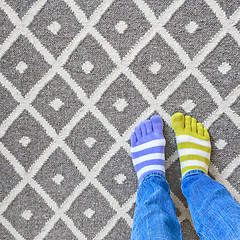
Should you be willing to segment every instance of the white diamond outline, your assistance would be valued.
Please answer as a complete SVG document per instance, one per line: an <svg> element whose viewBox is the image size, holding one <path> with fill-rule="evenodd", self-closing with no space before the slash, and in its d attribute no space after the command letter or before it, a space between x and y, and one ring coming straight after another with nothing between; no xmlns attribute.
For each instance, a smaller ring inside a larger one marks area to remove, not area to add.
<svg viewBox="0 0 240 240"><path fill-rule="evenodd" d="M225 33L229 33L236 39L238 39L238 44L239 42L239 38L237 37L239 34L234 26L235 25L234 21L230 22L230 20L237 20L233 17L237 18L237 13L239 17L240 8L236 10L234 14L230 17L229 22L225 15L222 11L218 4L214 1L213 0L209 0L207 4L209 5L212 10L214 6L214 12L217 16L221 23L225 23L222 25L227 26L228 24L230 25L227 32L224 26L219 32L218 36L220 35L221 37L214 36L214 38L205 46L209 47L211 44L214 45L215 45L215 43L213 44L211 43L213 42L218 42L217 43L227 34ZM230 106L229 102L231 101L223 101L220 96L218 96L214 87L210 84L208 84L214 91L213 90L214 95L210 94L213 99L217 98L219 101L217 102L218 104L223 102L225 103L226 109L223 109L218 105L218 111L216 111L210 116L210 120L205 122L208 123L210 125L215 120L214 117L217 118L219 117L221 111L224 112L224 110L226 110L227 114L237 127L239 128L239 120L233 113L229 107ZM144 3L140 0L136 1L135 1L138 5L143 6L144 6L144 8L141 8L142 12L146 15L146 11L148 14L150 10L150 15L152 18L151 14L152 14L149 7ZM234 194L236 198L239 198L239 196L229 183L224 179L226 179L226 175L223 179L220 179L231 189L233 196ZM197 77L197 78L200 83L201 84L208 80L204 80L202 82L200 78L204 77L198 72L194 72L193 70L197 70L190 67L191 68L187 68L189 72L193 71ZM178 0L176 4L176 2L169 7L159 18L159 20L164 17L164 14L172 8L176 7L176 6L178 2L179 4L180 5L176 8L180 7L183 3L185 1L179 2ZM46 2L40 1L37 2L37 3L33 5L33 7L28 11L30 12L34 10L37 12L36 9L39 10L36 8L44 4ZM142 116L148 115L149 117L149 111L150 113L154 105L154 102L152 102L147 110L145 110ZM233 90L234 96L230 100L234 102L237 97L236 98L236 94L238 97L239 88ZM8 11L6 12L14 15L15 12L8 8L8 6L4 6L5 11L7 9ZM160 29L158 29L158 32L161 33L161 36L167 35L165 31L165 34L164 31L160 26ZM69 228L75 233L73 234L79 234L82 236L83 236L80 231L76 231L76 229ZM138 79L137 80L136 76L132 76L131 80L136 83L137 83ZM12 226L11 225L6 229L10 229L13 230L14 234L14 236L20 236L11 228ZM169 117L167 113L161 108L161 112L163 112L164 116L165 116ZM219 174L216 168L214 167L212 171L219 175ZM205 57L203 55L205 54L199 54L200 58L200 61L202 57L203 61ZM143 94L142 95L148 98L149 96L151 99L151 94L148 93L147 95ZM176 82L181 80L177 78L171 83ZM4 78L3 79L6 84L9 81ZM16 87L13 87L13 92L19 92L15 89L14 88ZM37 43L39 48L42 48L41 44ZM155 18L153 16L152 21L153 21L157 22ZM14 17L10 18L13 23L15 15ZM136 54L137 51L136 48L137 48L136 45L134 49ZM187 73L183 71L182 74L188 75ZM110 123L107 129L110 128L111 130L111 125ZM182 56L184 55L184 51L183 51L180 48L180 52L182 51L183 54ZM36 119L39 121L43 122L43 120L41 119ZM72 2L69 1L69 4L71 4L75 6ZM33 112L35 111L29 107L28 108ZM4 132L4 127L7 125L3 125L3 131L1 132ZM176 44L175 40L173 39L172 38L174 44ZM63 215L62 218L64 218L66 221L65 215ZM179 219L184 220L184 218L181 218L182 214ZM178 50L171 46L175 51ZM201 52L205 52L202 50L206 48L205 47L201 50ZM82 15L82 11L79 9L77 10L76 8L76 11L80 10ZM132 224L128 222L127 220L126 220L130 226ZM51 56L47 56L50 57L48 60L51 60ZM51 128L50 129L46 129L51 132ZM155 25L152 25L156 28L155 31L157 28ZM144 46L144 44L142 44L142 49ZM188 61L183 61L186 63L188 63ZM18 114L16 114L13 116L18 116ZM138 119L135 121L137 122L140 120ZM93 31L94 33L94 29L90 29ZM179 56L181 60L181 55L179 55ZM124 144L124 147L126 147L126 144ZM129 69L127 70L130 72L131 72ZM15 25L18 26L18 23ZM44 54L43 53L44 51L40 53ZM47 52L46 55L49 55ZM7 88L9 89L10 88L11 90L11 87ZM35 9L33 9L34 7L35 5ZM100 40L101 42L101 38L100 36ZM142 82L141 85L142 86L143 86ZM169 120L167 123L169 124ZM28 31L27 36L29 33ZM96 33L95 38L97 35ZM17 96L14 97L18 98ZM176 199L179 201L181 200ZM10 44L9 44L7 45L12 45ZM111 56L110 53L109 56ZM189 64L191 62L190 60ZM125 67L128 68L128 67L129 66ZM78 91L80 89L79 87ZM35 115L37 115L36 112ZM237 160L238 162L240 161L238 160ZM31 17L30 20L31 22ZM239 20L238 18L237 21ZM1 51L0 54L1 56ZM104 118L103 119L106 121Z"/></svg>

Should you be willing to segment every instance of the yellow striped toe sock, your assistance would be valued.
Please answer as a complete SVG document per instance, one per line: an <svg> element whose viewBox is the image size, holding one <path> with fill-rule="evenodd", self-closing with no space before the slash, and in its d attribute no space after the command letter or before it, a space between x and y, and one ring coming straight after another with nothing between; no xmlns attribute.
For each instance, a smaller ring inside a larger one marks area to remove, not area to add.
<svg viewBox="0 0 240 240"><path fill-rule="evenodd" d="M172 116L172 126L175 132L176 136L176 140L178 149L178 153L180 161L182 177L190 170L198 169L204 171L207 175L208 169L210 163L210 159L211 147L209 134L207 130L201 123L197 123L196 119L189 116L185 116L181 113L177 113Z"/></svg>

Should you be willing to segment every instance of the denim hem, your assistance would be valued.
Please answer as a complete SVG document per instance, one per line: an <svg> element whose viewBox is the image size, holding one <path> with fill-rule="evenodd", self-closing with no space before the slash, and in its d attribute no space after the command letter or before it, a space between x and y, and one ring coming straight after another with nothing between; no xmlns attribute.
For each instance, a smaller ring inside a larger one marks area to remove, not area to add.
<svg viewBox="0 0 240 240"><path fill-rule="evenodd" d="M191 170L186 173L183 177L182 180L186 178L187 176L192 175L199 174L203 174L207 176L208 176L204 171L197 169L193 169L195 170Z"/></svg>
<svg viewBox="0 0 240 240"><path fill-rule="evenodd" d="M164 177L161 173L155 172L150 172L152 173L148 173L144 178L141 183L142 183L147 179L153 176L161 177L162 178L166 181L167 181L165 177L165 175Z"/></svg>

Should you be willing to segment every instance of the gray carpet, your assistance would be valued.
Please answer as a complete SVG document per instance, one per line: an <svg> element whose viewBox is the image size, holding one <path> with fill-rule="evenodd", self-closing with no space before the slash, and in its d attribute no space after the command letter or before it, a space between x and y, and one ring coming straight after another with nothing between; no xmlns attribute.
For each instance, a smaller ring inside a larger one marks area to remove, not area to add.
<svg viewBox="0 0 240 240"><path fill-rule="evenodd" d="M177 215L181 223L184 239L193 240L197 238L186 202L180 188L180 171L173 131L170 125L170 118L173 113L180 111L195 117L209 129L212 142L212 158L209 175L224 184L237 200L240 201L240 157L239 153L240 131L240 0L161 0L103 0L0 0L0 99L1 103L0 128L0 202L0 239L55 239L59 240L80 239L129 239L131 231L137 188L137 180L131 162L129 147L129 137L135 126L155 113L160 114L164 120L164 132L167 139L166 156L166 173L171 189L171 195L176 206Z"/></svg>

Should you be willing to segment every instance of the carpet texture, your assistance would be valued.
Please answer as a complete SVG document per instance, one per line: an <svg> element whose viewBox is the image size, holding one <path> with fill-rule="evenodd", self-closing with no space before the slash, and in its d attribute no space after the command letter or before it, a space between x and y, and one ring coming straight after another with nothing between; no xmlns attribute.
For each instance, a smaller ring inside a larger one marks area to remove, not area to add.
<svg viewBox="0 0 240 240"><path fill-rule="evenodd" d="M240 133L240 0L234 0L109 0L105 1L95 0L0 0L0 99L1 103L0 128L0 202L0 239L56 239L60 240L79 239L130 239L137 189L137 179L131 162L129 139L135 125L157 113L164 117L164 133L167 141L166 150L166 175L171 188L171 195L176 206L176 213L181 223L184 239L198 239L194 229L186 201L180 190L180 170L173 130L170 125L171 115L178 111L194 116L208 128L211 136L212 150L210 169L210 176L224 184L237 200L240 201L240 155L239 151Z"/></svg>

